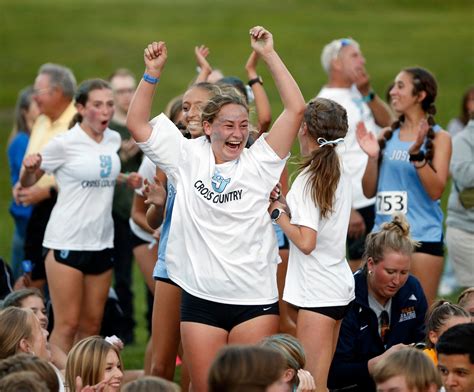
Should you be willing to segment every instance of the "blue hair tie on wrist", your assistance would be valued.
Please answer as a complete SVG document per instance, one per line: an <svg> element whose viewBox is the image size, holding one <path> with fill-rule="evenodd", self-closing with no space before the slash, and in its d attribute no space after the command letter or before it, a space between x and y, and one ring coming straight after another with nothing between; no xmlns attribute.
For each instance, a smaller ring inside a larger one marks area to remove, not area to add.
<svg viewBox="0 0 474 392"><path fill-rule="evenodd" d="M152 76L146 73L144 73L143 78L143 80L151 84L156 84L158 83L160 79Z"/></svg>

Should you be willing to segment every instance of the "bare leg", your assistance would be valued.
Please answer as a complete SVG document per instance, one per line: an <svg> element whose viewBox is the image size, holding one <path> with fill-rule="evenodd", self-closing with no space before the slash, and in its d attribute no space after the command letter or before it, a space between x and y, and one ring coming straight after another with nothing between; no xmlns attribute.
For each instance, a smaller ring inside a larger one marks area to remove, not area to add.
<svg viewBox="0 0 474 392"><path fill-rule="evenodd" d="M136 260L139 268L141 272L144 277L146 283L152 294L154 293L155 287L155 282L153 278L153 269L156 262L157 254L157 250L158 244L156 244L150 249L148 244L144 244L137 246L133 249L133 253Z"/></svg>
<svg viewBox="0 0 474 392"><path fill-rule="evenodd" d="M229 335L229 344L256 344L266 337L278 333L279 327L279 317L276 315L264 315L252 319L235 326L231 331Z"/></svg>
<svg viewBox="0 0 474 392"><path fill-rule="evenodd" d="M152 338L150 337L147 344L144 357L144 374L151 374L151 370L152 352Z"/></svg>
<svg viewBox="0 0 474 392"><path fill-rule="evenodd" d="M340 328L341 322L321 314L305 310L298 311L297 330L297 336L302 344L306 354L306 369L313 375L316 385L316 392L327 392L327 382L329 370L335 349Z"/></svg>
<svg viewBox="0 0 474 392"><path fill-rule="evenodd" d="M289 249L280 249L279 254L282 260L281 264L278 264L277 275L277 280L279 296L280 322L279 332L286 333L296 336L296 326L295 319L292 319L290 314L291 310L289 309L290 305L281 298L283 298L283 294L287 270L288 265Z"/></svg>
<svg viewBox="0 0 474 392"><path fill-rule="evenodd" d="M229 333L223 329L204 324L189 322L181 322L181 335L191 381L190 390L194 392L206 392L208 387L207 382L208 373L212 363L218 351L227 344Z"/></svg>
<svg viewBox="0 0 474 392"><path fill-rule="evenodd" d="M97 275L84 275L83 298L78 331L76 337L77 341L86 337L98 334L100 330L104 309L112 279L112 269L109 270Z"/></svg>
<svg viewBox="0 0 474 392"><path fill-rule="evenodd" d="M412 256L410 273L418 279L423 289L429 306L431 305L436 298L438 287L443 270L443 257L430 255L425 253L414 253Z"/></svg>
<svg viewBox="0 0 474 392"><path fill-rule="evenodd" d="M155 290L152 323L152 353L151 374L173 381L176 357L180 340L180 313L181 291L179 287L158 280L155 283Z"/></svg>
<svg viewBox="0 0 474 392"><path fill-rule="evenodd" d="M83 284L84 276L82 272L76 269L60 263L55 260L53 251L49 250L45 262L47 277L53 310L55 318L54 323L54 327L50 337L50 342L55 345L65 353L68 353L72 346L78 329L83 293Z"/></svg>

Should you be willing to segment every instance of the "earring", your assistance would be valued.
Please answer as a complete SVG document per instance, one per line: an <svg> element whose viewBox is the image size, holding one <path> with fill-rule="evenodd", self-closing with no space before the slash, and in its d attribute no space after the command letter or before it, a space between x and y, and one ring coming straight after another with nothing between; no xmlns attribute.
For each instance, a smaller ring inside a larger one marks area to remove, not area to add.
<svg viewBox="0 0 474 392"><path fill-rule="evenodd" d="M372 275L373 271L371 270L368 271L369 275Z"/></svg>

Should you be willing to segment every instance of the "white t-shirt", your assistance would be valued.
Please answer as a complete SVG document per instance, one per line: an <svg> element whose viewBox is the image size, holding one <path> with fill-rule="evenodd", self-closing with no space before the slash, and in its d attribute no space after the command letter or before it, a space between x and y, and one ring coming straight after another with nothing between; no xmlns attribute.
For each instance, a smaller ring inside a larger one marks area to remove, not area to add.
<svg viewBox="0 0 474 392"><path fill-rule="evenodd" d="M292 304L302 307L315 307L342 306L346 305L354 299L354 278L345 257L346 251L346 239L351 208L351 185L350 178L343 172L337 188L335 196L334 213L327 218L321 219L319 207L313 202L309 187L305 187L309 176L306 170L298 175L286 197L291 213L291 224L309 227L317 232L316 248L309 255L305 255L290 241L289 260L283 299Z"/></svg>
<svg viewBox="0 0 474 392"><path fill-rule="evenodd" d="M59 188L57 201L52 211L44 236L43 246L50 249L81 250L93 251L108 248L113 248L113 223L111 211L115 183L120 170L120 162L117 152L120 147L121 139L118 133L109 129L104 132L103 140L99 143L90 138L77 123L71 130L52 139L41 152L42 158L41 170L54 175Z"/></svg>
<svg viewBox="0 0 474 392"><path fill-rule="evenodd" d="M176 197L172 217L166 257L169 277L187 292L199 298L222 303L247 305L275 303L278 298L276 270L279 259L277 241L267 210L271 191L278 181L286 161L278 156L263 138L259 138L249 149L244 150L238 160L216 165L209 141L204 137L192 140L184 139L178 129L164 114L160 114L149 140L139 145L147 156L166 173L169 182L176 188Z"/></svg>
<svg viewBox="0 0 474 392"><path fill-rule="evenodd" d="M371 205L375 203L375 198L367 199L364 195L362 189L362 179L367 163L368 158L366 153L360 147L356 138L356 127L358 122L363 121L368 131L377 135L381 129L376 124L371 111L367 104L363 101L363 97L355 85L350 88L341 88L323 87L317 97L330 99L338 103L346 109L348 120L348 131L345 139L345 150L341 150L344 169L352 180L352 208L359 209Z"/></svg>
<svg viewBox="0 0 474 392"><path fill-rule="evenodd" d="M156 174L156 166L148 157L144 156L141 164L139 168L138 172L143 179L147 179L149 183L154 183L154 177ZM156 242L156 239L148 232L143 229L130 217L129 222L130 228L133 233L138 237L144 241L151 243ZM140 196L143 196L143 192L144 186L135 190L135 193Z"/></svg>

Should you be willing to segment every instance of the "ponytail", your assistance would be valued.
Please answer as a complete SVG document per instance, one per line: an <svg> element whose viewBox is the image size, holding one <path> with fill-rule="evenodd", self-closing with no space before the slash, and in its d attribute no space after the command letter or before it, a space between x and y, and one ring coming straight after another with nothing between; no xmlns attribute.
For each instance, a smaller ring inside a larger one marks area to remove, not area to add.
<svg viewBox="0 0 474 392"><path fill-rule="evenodd" d="M73 117L69 124L68 129L70 129L74 127L77 123L81 123L83 118L81 114L77 112L76 113Z"/></svg>
<svg viewBox="0 0 474 392"><path fill-rule="evenodd" d="M341 176L341 164L336 149L337 144L343 141L348 129L347 114L344 108L335 102L328 99L320 98L310 101L306 108L304 115L304 123L310 136L320 145L313 150L310 156L303 160L299 166L299 171L306 170L309 174L309 178L304 190L308 189L311 195L313 201L319 208L321 218L327 218L333 211L336 190Z"/></svg>

